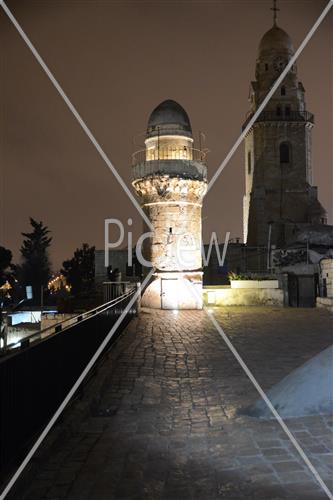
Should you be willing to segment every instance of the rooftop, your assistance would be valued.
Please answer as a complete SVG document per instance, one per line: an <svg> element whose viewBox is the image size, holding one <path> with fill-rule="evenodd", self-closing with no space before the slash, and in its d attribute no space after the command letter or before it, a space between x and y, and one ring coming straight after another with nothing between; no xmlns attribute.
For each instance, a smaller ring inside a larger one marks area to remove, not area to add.
<svg viewBox="0 0 333 500"><path fill-rule="evenodd" d="M182 106L175 101L170 99L168 99L159 104L152 112L148 120L147 133L147 138L161 134L174 135L186 135L192 137L192 129L188 115Z"/></svg>
<svg viewBox="0 0 333 500"><path fill-rule="evenodd" d="M286 52L290 55L294 53L294 50L291 38L285 31L276 25L274 25L271 29L266 32L262 38L259 45L259 56L264 53L277 52Z"/></svg>

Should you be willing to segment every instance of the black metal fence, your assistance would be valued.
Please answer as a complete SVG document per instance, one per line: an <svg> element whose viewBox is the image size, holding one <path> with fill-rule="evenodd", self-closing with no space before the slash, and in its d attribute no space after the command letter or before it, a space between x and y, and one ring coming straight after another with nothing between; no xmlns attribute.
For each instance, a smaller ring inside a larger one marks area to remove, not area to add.
<svg viewBox="0 0 333 500"><path fill-rule="evenodd" d="M48 422L72 387L126 306L132 298L136 290L132 290L121 297L93 311L89 311L89 316L85 318L78 316L76 322L63 330L56 331L44 339L40 339L23 348L15 349L0 360L0 476L12 469L21 461L43 428ZM111 344L128 323L136 311L136 304L133 305L122 321L110 342Z"/></svg>
<svg viewBox="0 0 333 500"><path fill-rule="evenodd" d="M132 283L128 281L110 281L108 282L103 282L103 300L106 302L119 297L120 296L124 294L129 290L133 288L137 288L138 284Z"/></svg>

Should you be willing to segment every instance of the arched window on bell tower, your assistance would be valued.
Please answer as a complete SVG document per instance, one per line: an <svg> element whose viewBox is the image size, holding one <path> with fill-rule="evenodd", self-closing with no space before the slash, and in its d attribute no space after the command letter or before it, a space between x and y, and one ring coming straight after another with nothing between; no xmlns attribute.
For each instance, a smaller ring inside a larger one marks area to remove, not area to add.
<svg viewBox="0 0 333 500"><path fill-rule="evenodd" d="M291 148L290 144L286 142L282 142L280 145L279 149L280 157L280 163L290 163L291 161Z"/></svg>
<svg viewBox="0 0 333 500"><path fill-rule="evenodd" d="M249 151L248 153L247 160L248 174L251 174L252 168L252 163L251 152Z"/></svg>

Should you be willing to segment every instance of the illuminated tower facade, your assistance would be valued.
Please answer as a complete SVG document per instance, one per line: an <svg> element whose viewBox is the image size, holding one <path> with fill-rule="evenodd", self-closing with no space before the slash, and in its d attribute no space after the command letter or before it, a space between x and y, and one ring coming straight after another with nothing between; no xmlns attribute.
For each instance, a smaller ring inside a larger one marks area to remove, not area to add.
<svg viewBox="0 0 333 500"><path fill-rule="evenodd" d="M305 99L305 90L298 77L295 63L247 135L245 141L245 181L246 187L243 206L244 242L251 246L286 245L295 224L326 224L327 214L317 198L317 188L312 185L312 130L314 123L314 116L307 109ZM276 25L276 6L274 3L274 25L263 37L260 42L256 64L255 80L251 83L249 97L251 108L247 116L247 121L252 117L274 83L293 55L294 51L291 39L285 31Z"/></svg>
<svg viewBox="0 0 333 500"><path fill-rule="evenodd" d="M154 109L149 118L145 142L145 149L133 155L133 186L141 201L142 207L154 227L144 246L144 257L155 269L154 278L144 293L142 304L149 307L169 309L193 309L202 308L202 256L201 252L202 240L202 204L207 184L207 171L205 163L205 154L195 148L190 121L186 112L179 104L172 100L166 100Z"/></svg>

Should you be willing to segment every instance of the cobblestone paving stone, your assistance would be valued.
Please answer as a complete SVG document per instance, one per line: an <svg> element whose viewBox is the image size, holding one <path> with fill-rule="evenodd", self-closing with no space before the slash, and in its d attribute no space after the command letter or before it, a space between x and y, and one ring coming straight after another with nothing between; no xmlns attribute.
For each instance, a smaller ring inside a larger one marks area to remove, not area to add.
<svg viewBox="0 0 333 500"><path fill-rule="evenodd" d="M243 415L240 410L257 399L257 393L203 311L153 311L146 310L130 323L106 362L111 364L96 405L88 418L81 422L73 436L64 442L39 469L25 493L13 497L25 500L52 499L91 500L127 499L132 500L151 499L185 500L189 499L318 500L328 498L320 488L277 422L273 420L260 421ZM307 309L253 308L230 308L215 311L220 323L264 389L268 388L332 342L332 317L324 311ZM287 424L328 486L333 489L333 415L287 419Z"/></svg>

